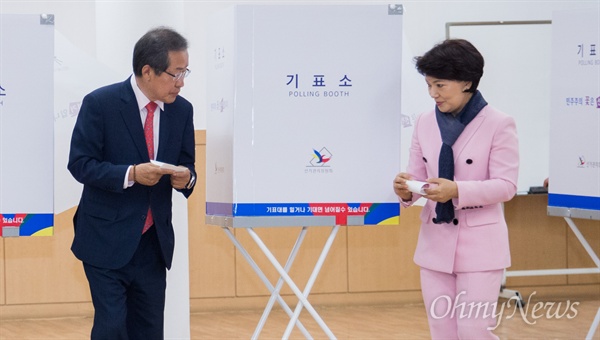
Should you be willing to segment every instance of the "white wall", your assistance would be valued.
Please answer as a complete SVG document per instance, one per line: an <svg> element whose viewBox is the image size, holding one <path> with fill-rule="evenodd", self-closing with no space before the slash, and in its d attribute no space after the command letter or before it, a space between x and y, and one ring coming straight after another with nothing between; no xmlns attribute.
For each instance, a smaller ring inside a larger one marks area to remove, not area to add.
<svg viewBox="0 0 600 340"><path fill-rule="evenodd" d="M131 55L134 42L149 28L158 25L166 25L177 29L187 37L190 43L190 68L193 72L187 80L182 94L195 104L195 124L197 129L204 129L206 125L205 115L206 99L204 95L206 87L204 81L206 18L213 12L236 3L300 3L292 0L275 0L267 2L247 1L170 1L150 2L141 0L120 2L98 2L40 0L42 1L3 1L0 5L0 13L51 13L56 15L56 31L63 35L71 44L115 72L115 82L127 77L131 69ZM419 0L397 1L405 6L404 28L406 43L414 55L420 55L445 38L445 22L535 20L551 20L553 10L580 8L587 8L598 6L599 0L581 0L551 1L547 0L509 1L489 0L467 1L441 0L433 1ZM359 4L367 1L326 1L312 0L301 3L338 4ZM82 86L87 89L86 83L87 79L81 79ZM423 86L414 90L427 92ZM391 2L380 2L385 5Z"/></svg>

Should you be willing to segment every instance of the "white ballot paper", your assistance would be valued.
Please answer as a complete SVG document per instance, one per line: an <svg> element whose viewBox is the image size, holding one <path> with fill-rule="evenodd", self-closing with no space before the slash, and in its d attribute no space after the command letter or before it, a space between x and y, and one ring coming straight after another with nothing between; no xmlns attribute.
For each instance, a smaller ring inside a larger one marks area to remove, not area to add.
<svg viewBox="0 0 600 340"><path fill-rule="evenodd" d="M408 188L411 192L423 195L427 195L426 194L423 190L429 188L430 184L426 182L410 180L407 180L406 183L408 186Z"/></svg>
<svg viewBox="0 0 600 340"><path fill-rule="evenodd" d="M164 169L173 170L177 172L180 172L185 171L186 168L182 166L177 166L170 164L154 160L151 160L151 163L156 165L159 166Z"/></svg>

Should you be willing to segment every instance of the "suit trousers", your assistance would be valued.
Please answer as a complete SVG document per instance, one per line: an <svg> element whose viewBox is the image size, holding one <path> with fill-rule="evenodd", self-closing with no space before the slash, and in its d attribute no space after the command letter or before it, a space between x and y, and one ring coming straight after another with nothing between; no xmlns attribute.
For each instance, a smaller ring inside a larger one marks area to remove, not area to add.
<svg viewBox="0 0 600 340"><path fill-rule="evenodd" d="M91 334L91 340L141 339L147 340L164 339L164 315L166 280L166 269L160 248L155 226L152 226L147 232L143 234L137 249L130 262L120 269L107 269L97 267L84 263L84 268L90 287L93 305L95 310L94 322Z"/></svg>
<svg viewBox="0 0 600 340"><path fill-rule="evenodd" d="M422 292L428 319L429 326L432 339L499 339L491 330L496 324L495 312L497 305L501 283L505 270L497 270L477 272L454 273L450 274L431 270L421 267L420 271Z"/></svg>

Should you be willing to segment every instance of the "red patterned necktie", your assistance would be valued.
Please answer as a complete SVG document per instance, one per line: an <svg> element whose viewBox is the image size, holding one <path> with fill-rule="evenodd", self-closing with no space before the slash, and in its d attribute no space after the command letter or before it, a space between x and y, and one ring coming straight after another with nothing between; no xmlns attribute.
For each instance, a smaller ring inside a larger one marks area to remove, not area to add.
<svg viewBox="0 0 600 340"><path fill-rule="evenodd" d="M147 112L147 116L144 125L144 133L149 156L150 160L154 159L154 148L153 129L153 125L154 113L158 105L154 102L149 102L146 106ZM143 229L143 234L151 227L153 223L152 211L149 206L145 223Z"/></svg>

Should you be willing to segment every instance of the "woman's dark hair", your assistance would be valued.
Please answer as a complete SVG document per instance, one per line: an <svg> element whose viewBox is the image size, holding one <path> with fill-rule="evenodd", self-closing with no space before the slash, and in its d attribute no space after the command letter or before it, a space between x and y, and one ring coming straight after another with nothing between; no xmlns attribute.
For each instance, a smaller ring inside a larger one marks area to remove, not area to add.
<svg viewBox="0 0 600 340"><path fill-rule="evenodd" d="M172 29L165 27L158 27L149 31L139 39L134 48L133 57L133 71L136 76L142 76L142 69L145 65L149 65L159 75L169 67L169 58L168 53L171 51L180 51L187 50L188 44L186 39L181 35Z"/></svg>
<svg viewBox="0 0 600 340"><path fill-rule="evenodd" d="M440 79L472 82L471 87L465 92L475 92L483 73L484 61L483 57L480 53L471 43L466 40L460 39L448 39L436 45L422 56L414 58L418 72L423 75L434 77Z"/></svg>

